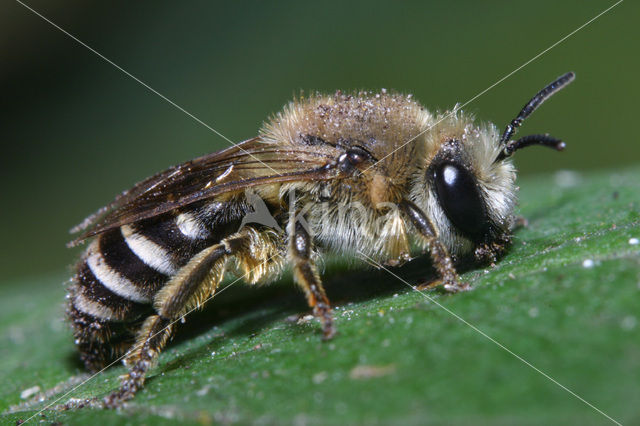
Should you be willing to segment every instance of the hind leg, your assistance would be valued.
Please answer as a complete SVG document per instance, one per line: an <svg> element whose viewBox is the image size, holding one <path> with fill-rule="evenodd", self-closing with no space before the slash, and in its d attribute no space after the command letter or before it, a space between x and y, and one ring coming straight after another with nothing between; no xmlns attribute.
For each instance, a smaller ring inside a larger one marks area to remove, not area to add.
<svg viewBox="0 0 640 426"><path fill-rule="evenodd" d="M220 244L215 245L203 250L184 266L177 273L154 298L154 306L157 313L147 318L136 337L136 342L125 358L125 364L129 366L129 371L122 381L120 389L107 396L104 400L105 406L113 408L132 398L139 389L143 386L146 374L153 364L171 336L174 323L183 315L193 308L200 305L208 296L214 294L217 287L223 277L225 260L234 253L234 249L240 246L242 242L242 236L225 240Z"/></svg>
<svg viewBox="0 0 640 426"><path fill-rule="evenodd" d="M173 329L171 320L162 317L158 315L153 315L147 319L137 336L137 340L134 346L136 348L125 357L125 364L130 367L129 371L123 379L119 390L114 392L107 396L104 400L105 405L110 408L115 408L133 397L138 390L143 386L146 374L169 339Z"/></svg>

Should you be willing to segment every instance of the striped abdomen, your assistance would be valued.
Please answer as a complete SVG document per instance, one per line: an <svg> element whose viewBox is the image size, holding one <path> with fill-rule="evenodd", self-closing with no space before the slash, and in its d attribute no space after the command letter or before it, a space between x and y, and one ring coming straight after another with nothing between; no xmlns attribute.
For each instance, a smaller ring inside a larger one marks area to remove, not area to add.
<svg viewBox="0 0 640 426"><path fill-rule="evenodd" d="M219 203L213 203L204 207L174 214L168 214L127 225L102 233L91 242L78 266L73 285L69 288L70 302L68 312L74 331L74 335L84 363L91 370L102 368L111 360L125 352L133 342L135 334L142 321L153 311L152 302L155 295L181 267L185 265L195 254L237 230L241 211L232 211ZM241 210L237 204L233 210Z"/></svg>

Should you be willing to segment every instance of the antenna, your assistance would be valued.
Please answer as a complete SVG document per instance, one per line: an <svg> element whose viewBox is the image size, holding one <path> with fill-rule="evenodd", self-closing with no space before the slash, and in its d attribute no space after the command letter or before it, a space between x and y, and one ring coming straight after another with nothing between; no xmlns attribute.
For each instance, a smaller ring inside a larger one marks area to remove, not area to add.
<svg viewBox="0 0 640 426"><path fill-rule="evenodd" d="M553 148L557 150L562 150L565 146L564 142L547 134L541 135L532 135L526 136L515 141L509 141L525 119L531 115L539 106L556 93L572 82L575 78L575 72L568 72L557 79L538 92L522 109L516 118L515 118L507 125L501 138L500 142L504 147L503 151L497 156L496 162L510 156L517 150L528 146L537 145L541 145Z"/></svg>
<svg viewBox="0 0 640 426"><path fill-rule="evenodd" d="M560 77L556 80L548 85L535 95L522 109L516 118L514 118L506 128L500 140L501 143L506 143L516 131L525 119L529 116L543 103L553 95L571 83L575 78L575 72L569 72Z"/></svg>

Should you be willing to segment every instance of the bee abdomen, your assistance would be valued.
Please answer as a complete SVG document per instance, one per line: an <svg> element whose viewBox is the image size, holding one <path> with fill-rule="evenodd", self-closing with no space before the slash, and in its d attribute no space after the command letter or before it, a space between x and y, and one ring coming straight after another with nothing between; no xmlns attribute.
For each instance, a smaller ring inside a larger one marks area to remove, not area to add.
<svg viewBox="0 0 640 426"><path fill-rule="evenodd" d="M112 361L124 353L135 340L135 331L140 325L135 323L111 322L100 319L78 310L72 301L69 306L67 312L74 332L75 342L80 353L81 359L84 363L86 368L91 371L97 371L106 366Z"/></svg>
<svg viewBox="0 0 640 426"><path fill-rule="evenodd" d="M87 368L94 370L103 366L115 357L123 353L131 343L137 327L152 310L153 297L179 269L201 250L217 242L235 230L235 223L223 223L210 230L194 211L175 215L166 215L126 225L99 235L90 245L78 266L74 282L70 289L70 305L68 312L78 347Z"/></svg>
<svg viewBox="0 0 640 426"><path fill-rule="evenodd" d="M112 259L109 242L116 240L121 230L117 229L100 236L90 245L83 259L78 265L74 283L70 289L70 305L67 312L72 324L77 344L86 367L91 370L98 370L127 348L118 346L118 342L131 342L134 334L127 330L127 325L133 323L150 309L143 295L128 278L111 265Z"/></svg>

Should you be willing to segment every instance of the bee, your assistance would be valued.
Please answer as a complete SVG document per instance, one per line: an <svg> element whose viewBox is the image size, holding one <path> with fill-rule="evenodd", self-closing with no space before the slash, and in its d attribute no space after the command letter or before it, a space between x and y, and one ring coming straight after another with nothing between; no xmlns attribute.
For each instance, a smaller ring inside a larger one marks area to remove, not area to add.
<svg viewBox="0 0 640 426"><path fill-rule="evenodd" d="M275 280L288 265L328 340L336 333L330 303L321 281L317 265L324 253L367 257L390 266L405 263L416 249L428 253L439 278L435 283L452 292L469 289L455 270L455 260L467 256L483 262L494 262L507 249L516 220L513 212L516 199L515 170L511 157L514 152L535 144L563 150L565 143L545 133L512 139L521 123L545 101L576 78L571 72L558 78L534 96L500 134L493 124L476 123L474 117L459 110L432 114L409 95L381 92L318 94L292 101L261 128L258 136L219 152L212 153L171 168L141 181L71 230L80 234L71 246L90 240L68 289L68 315L81 358L89 370L98 371L123 354L128 371L119 388L104 399L105 406L114 407L133 397L144 384L145 376L172 335L175 321L213 295L228 270L252 284Z"/></svg>

